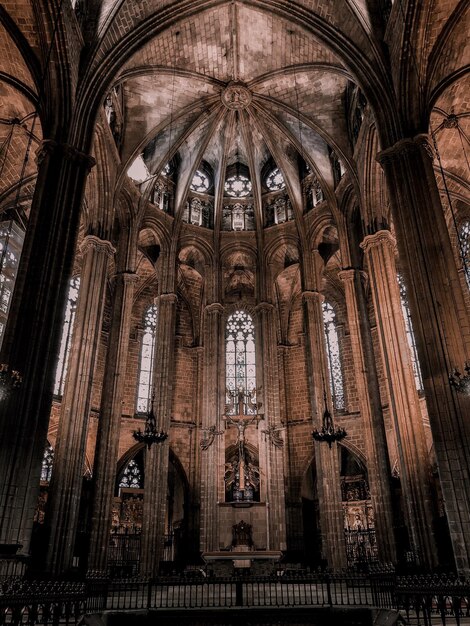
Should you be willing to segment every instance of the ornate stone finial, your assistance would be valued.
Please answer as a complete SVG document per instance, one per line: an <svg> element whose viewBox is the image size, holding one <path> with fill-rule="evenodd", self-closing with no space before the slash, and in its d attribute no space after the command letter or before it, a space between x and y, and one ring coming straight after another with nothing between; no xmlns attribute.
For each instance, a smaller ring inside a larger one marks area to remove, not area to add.
<svg viewBox="0 0 470 626"><path fill-rule="evenodd" d="M225 90L221 93L221 101L229 110L242 110L247 108L251 104L252 98L252 94L248 88L243 83L234 81L229 83Z"/></svg>

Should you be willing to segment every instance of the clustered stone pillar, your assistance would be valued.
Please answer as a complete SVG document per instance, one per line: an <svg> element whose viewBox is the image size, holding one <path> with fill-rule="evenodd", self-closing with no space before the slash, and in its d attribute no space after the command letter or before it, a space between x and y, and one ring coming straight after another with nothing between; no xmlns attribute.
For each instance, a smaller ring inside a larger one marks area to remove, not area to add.
<svg viewBox="0 0 470 626"><path fill-rule="evenodd" d="M341 498L339 457L337 443L333 443L331 448L324 442L314 442L314 453L320 514L321 549L322 557L328 562L328 566L334 569L339 569L346 566L346 551L344 533L344 517ZM324 398L325 393L331 414L331 398L327 381L328 371L322 309L323 295L317 291L306 291L302 293L304 301L311 373L311 400L313 415L313 424L315 428L321 430L323 413L326 408Z"/></svg>
<svg viewBox="0 0 470 626"><path fill-rule="evenodd" d="M220 303L212 303L205 308L203 350L202 416L201 417L203 441L207 442L207 447L203 443L201 453L201 520L200 543L201 551L214 551L219 549L218 502L219 483L221 478L217 470L218 464L220 441L218 434L224 430L220 423L219 404L219 392L220 372L223 367L220 355L220 340L222 336L221 321L224 308Z"/></svg>
<svg viewBox="0 0 470 626"><path fill-rule="evenodd" d="M108 242L91 235L85 238L81 246L83 261L78 302L69 361L69 366L65 390L62 402L54 458L54 467L50 486L46 520L50 535L47 565L48 570L56 574L66 571L72 566L73 552L77 527L84 469L93 375L95 366L101 330L107 275L108 260L114 253L114 247Z"/></svg>
<svg viewBox="0 0 470 626"><path fill-rule="evenodd" d="M163 554L167 497L168 470L169 456L169 439L162 443L155 444L146 452L145 463L145 489L143 509L141 560L141 576L155 576L158 572L158 566ZM173 293L161 294L157 299L158 307L158 314L154 364L153 387L155 395L154 409L157 423L157 430L169 433L171 424L171 411L173 396L173 385L175 350L175 329L177 296Z"/></svg>
<svg viewBox="0 0 470 626"><path fill-rule="evenodd" d="M280 434L283 429L280 419L280 403L279 390L280 386L278 365L275 314L274 306L267 302L262 302L256 307L259 314L263 367L263 379L264 421L259 425L265 439L266 447L266 463L267 495L266 499L267 515L267 549L276 550L286 550L286 517L284 491L284 482L285 470L284 465L283 442Z"/></svg>
<svg viewBox="0 0 470 626"><path fill-rule="evenodd" d="M400 466L400 475L412 545L425 565L429 567L435 566L437 561L437 552L433 532L433 519L429 456L426 447L424 429L403 317L395 262L396 244L390 231L382 230L366 237L361 245L365 252L371 280L372 296L376 313L380 346L385 368L390 400L390 409L396 432Z"/></svg>
<svg viewBox="0 0 470 626"><path fill-rule="evenodd" d="M121 427L122 403L127 363L131 317L135 284L138 276L133 272L119 272L114 277L113 305L108 350L106 359L93 472L94 485L91 524L91 532L88 569L97 572L107 572L108 548L112 522L112 511L120 431Z"/></svg>
<svg viewBox="0 0 470 626"><path fill-rule="evenodd" d="M373 506L379 559L384 562L396 562L396 548L394 534L393 505L391 489L391 472L377 377L371 346L367 346L371 328L363 328L368 322L360 273L354 268L340 271L339 276L345 286L345 296L358 399L364 427L364 436L366 451L368 476L372 506Z"/></svg>
<svg viewBox="0 0 470 626"><path fill-rule="evenodd" d="M38 175L8 323L5 332L0 361L20 372L23 378L22 387L0 403L0 544L22 546L21 553L28 556L35 507L37 503L42 457L46 441L52 396L53 380L60 337L63 309L72 266L83 192L87 175L94 163L91 157L68 145L46 140L41 145L38 155Z"/></svg>
<svg viewBox="0 0 470 626"><path fill-rule="evenodd" d="M457 569L463 573L470 573L470 419L470 396L456 393L449 385L448 376L453 367L462 368L470 353L468 316L433 168L433 152L426 136L418 136L412 139L404 139L379 154L378 158L384 170L397 238L401 264L405 278L422 373L428 411Z"/></svg>

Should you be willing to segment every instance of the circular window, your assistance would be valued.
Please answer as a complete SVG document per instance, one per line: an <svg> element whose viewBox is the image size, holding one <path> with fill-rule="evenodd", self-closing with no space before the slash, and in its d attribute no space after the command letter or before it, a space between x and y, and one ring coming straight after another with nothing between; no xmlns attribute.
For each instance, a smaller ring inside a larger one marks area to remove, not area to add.
<svg viewBox="0 0 470 626"><path fill-rule="evenodd" d="M193 192L205 193L209 190L210 186L210 180L208 176L204 172L200 170L196 170L191 183L190 188Z"/></svg>
<svg viewBox="0 0 470 626"><path fill-rule="evenodd" d="M250 180L246 176L239 174L233 175L226 179L224 187L226 195L239 198L247 196L251 193L252 189L252 185Z"/></svg>
<svg viewBox="0 0 470 626"><path fill-rule="evenodd" d="M280 168L276 168L267 176L266 183L267 187L270 191L274 191L281 190L285 188L285 181L283 175L279 169Z"/></svg>

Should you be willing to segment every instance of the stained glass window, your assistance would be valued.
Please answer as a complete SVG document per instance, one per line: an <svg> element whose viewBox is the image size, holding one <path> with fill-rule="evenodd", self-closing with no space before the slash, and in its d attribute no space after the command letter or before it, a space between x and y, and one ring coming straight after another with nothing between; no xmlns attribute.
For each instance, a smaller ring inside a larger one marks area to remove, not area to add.
<svg viewBox="0 0 470 626"><path fill-rule="evenodd" d="M139 374L137 408L137 413L147 413L150 409L150 404L152 393L153 370L157 317L157 305L151 305L147 310L144 319L144 332L142 337Z"/></svg>
<svg viewBox="0 0 470 626"><path fill-rule="evenodd" d="M42 464L41 473L41 479L40 477L41 482L50 482L52 474L53 463L54 453L52 446L48 443L47 444L44 453Z"/></svg>
<svg viewBox="0 0 470 626"><path fill-rule="evenodd" d="M129 488L142 489L143 487L142 473L138 463L133 459L129 461L129 462L124 471L121 479L119 483L119 487Z"/></svg>
<svg viewBox="0 0 470 626"><path fill-rule="evenodd" d="M255 331L252 317L245 311L239 310L231 314L227 320L225 337L226 345L226 387L234 391L240 388L244 389L246 393L251 393L256 387ZM248 414L254 410L245 405L245 412Z"/></svg>
<svg viewBox="0 0 470 626"><path fill-rule="evenodd" d="M54 388L54 395L58 396L62 396L64 392L66 377L68 369L68 363L77 306L80 281L80 277L74 277L71 281L68 294L59 352L59 356L56 370Z"/></svg>
<svg viewBox="0 0 470 626"><path fill-rule="evenodd" d="M24 232L12 220L9 222L3 222L0 226L0 345L3 338L3 333L8 316L13 290L15 284L19 260L22 248L24 236Z"/></svg>
<svg viewBox="0 0 470 626"><path fill-rule="evenodd" d="M224 188L226 196L235 197L246 197L251 193L252 189L252 184L248 177L241 174L237 174L229 177L225 182Z"/></svg>
<svg viewBox="0 0 470 626"><path fill-rule="evenodd" d="M422 376L420 367L418 357L410 310L408 300L406 288L402 275L398 273L397 278L399 286L402 311L404 319L408 343L410 348L412 365L417 391L423 391L424 387L423 386Z"/></svg>
<svg viewBox="0 0 470 626"><path fill-rule="evenodd" d="M345 405L344 390L342 369L339 340L336 315L332 305L325 301L322 305L323 313L324 328L328 360L330 389L332 396L334 407L338 410L345 410Z"/></svg>
<svg viewBox="0 0 470 626"><path fill-rule="evenodd" d="M197 170L194 175L191 183L190 188L193 192L206 193L209 189L211 184L208 175L204 172L200 170Z"/></svg>
<svg viewBox="0 0 470 626"><path fill-rule="evenodd" d="M270 172L266 179L266 184L269 190L272 191L281 190L285 188L285 181L283 175L279 169L280 168L276 168Z"/></svg>
<svg viewBox="0 0 470 626"><path fill-rule="evenodd" d="M465 220L467 221L462 222L459 228L459 235L461 250L463 265L468 288L470 289L470 220Z"/></svg>

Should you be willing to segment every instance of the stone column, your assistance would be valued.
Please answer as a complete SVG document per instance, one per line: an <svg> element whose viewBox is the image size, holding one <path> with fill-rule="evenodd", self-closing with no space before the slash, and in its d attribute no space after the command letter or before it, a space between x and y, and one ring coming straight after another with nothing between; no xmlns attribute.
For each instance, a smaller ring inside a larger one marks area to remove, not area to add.
<svg viewBox="0 0 470 626"><path fill-rule="evenodd" d="M2 479L0 487L0 544L22 546L21 553L28 555L34 512L36 508L42 457L46 441L52 396L53 382L61 330L61 323L72 266L84 187L87 175L94 163L93 158L67 145L48 140L42 143L38 156L39 169L33 201L8 322L5 331L0 360L21 373L23 380L22 387L0 403L0 475Z"/></svg>
<svg viewBox="0 0 470 626"><path fill-rule="evenodd" d="M342 506L340 480L339 453L337 443L333 443L331 448L324 442L314 441L314 453L320 514L321 553L323 558L328 562L328 566L334 569L339 569L346 566L346 551L344 533L344 518ZM321 429L323 414L325 410L324 394L326 391L328 407L333 415L330 392L328 382L328 370L322 309L323 295L317 291L304 291L303 295L307 333L307 341L310 370L311 399L314 428Z"/></svg>
<svg viewBox="0 0 470 626"><path fill-rule="evenodd" d="M112 511L122 412L122 400L127 364L131 318L135 283L138 277L134 272L120 272L114 276L113 305L108 349L106 359L96 446L93 473L94 486L93 493L90 546L88 562L88 570L106 573L109 541L112 522Z"/></svg>
<svg viewBox="0 0 470 626"><path fill-rule="evenodd" d="M463 573L470 573L470 398L456 392L449 386L448 375L455 365L461 370L470 353L468 316L433 169L433 153L426 136L419 136L412 139L405 139L379 154L378 158L384 170L397 238L401 264L405 277L424 386L428 411L457 569Z"/></svg>
<svg viewBox="0 0 470 626"><path fill-rule="evenodd" d="M141 576L155 576L158 572L158 566L163 554L167 492L169 453L169 439L160 444L155 444L146 452L145 463L145 487L143 509L142 542L141 555ZM158 296L158 320L155 350L153 387L155 395L154 409L157 423L157 430L161 430L169 434L171 425L171 412L173 396L173 388L175 349L175 329L177 296L172 292Z"/></svg>
<svg viewBox="0 0 470 626"><path fill-rule="evenodd" d="M201 521L200 544L201 551L214 551L219 550L218 494L221 477L218 473L218 463L220 443L219 434L223 433L223 427L219 410L219 404L220 391L219 386L220 378L219 373L224 366L220 348L220 340L222 336L222 316L224 309L220 303L212 303L205 308L203 350L202 412L201 419L202 426L201 451Z"/></svg>
<svg viewBox="0 0 470 626"><path fill-rule="evenodd" d="M85 457L93 377L101 332L106 285L108 260L114 254L114 249L110 243L92 235L85 237L81 247L83 259L76 318L69 359L69 365L66 386L61 406L61 411L54 455L54 467L50 486L46 516L46 523L50 531L50 536L47 560L47 569L56 574L66 571L72 566L73 552L77 527Z"/></svg>
<svg viewBox="0 0 470 626"><path fill-rule="evenodd" d="M256 308L259 315L260 343L262 349L263 395L264 405L262 409L265 419L259 427L265 440L266 452L266 472L267 484L266 497L268 538L267 545L267 550L286 550L286 515L284 493L284 481L285 473L283 448L284 442L281 432L283 428L280 413L280 385L275 316L274 306L267 302L262 302Z"/></svg>
<svg viewBox="0 0 470 626"><path fill-rule="evenodd" d="M424 429L403 316L395 262L396 244L391 232L382 230L366 237L361 245L365 251L371 282L372 295L377 319L379 342L385 369L390 401L390 409L396 434L400 466L400 474L412 547L416 549L424 566L433 567L437 564L437 550L433 533L433 513L429 456L426 446Z"/></svg>
<svg viewBox="0 0 470 626"><path fill-rule="evenodd" d="M361 415L364 425L364 438L366 446L368 477L372 504L374 512L376 534L379 557L382 562L396 562L396 550L393 519L393 505L391 487L391 472L377 376L374 359L366 302L359 272L353 268L338 272L345 288L345 296L358 399Z"/></svg>

